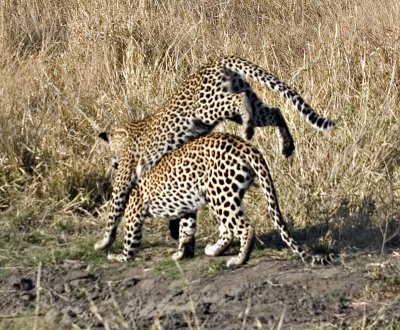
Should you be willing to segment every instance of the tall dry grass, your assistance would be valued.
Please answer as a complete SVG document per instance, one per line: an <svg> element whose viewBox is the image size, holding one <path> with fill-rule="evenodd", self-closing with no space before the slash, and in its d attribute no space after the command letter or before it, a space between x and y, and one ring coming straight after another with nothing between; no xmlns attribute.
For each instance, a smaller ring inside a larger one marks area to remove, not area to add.
<svg viewBox="0 0 400 330"><path fill-rule="evenodd" d="M66 241L77 233L94 236L101 229L101 222L94 224L93 216L108 197L109 189L107 170L108 162L99 149L96 140L98 131L119 120L141 117L158 106L178 88L187 74L212 57L235 54L257 63L297 89L318 112L337 121L337 130L324 134L310 128L289 105L267 91L254 86L267 104L282 107L297 145L296 153L289 162L281 157L273 129L259 129L253 143L261 149L269 161L284 213L293 225L323 234L323 242L361 247L381 246L386 239L393 243L399 227L400 201L400 142L399 105L400 3L396 0L377 3L373 0L321 1L227 1L223 2L179 0L174 1L140 0L97 1L3 0L0 4L0 184L0 205L2 228L0 251L6 251L10 240L26 241L45 245L56 236ZM250 216L260 232L269 230L262 195L253 189L248 207ZM224 125L225 130L239 132L233 125Z"/></svg>

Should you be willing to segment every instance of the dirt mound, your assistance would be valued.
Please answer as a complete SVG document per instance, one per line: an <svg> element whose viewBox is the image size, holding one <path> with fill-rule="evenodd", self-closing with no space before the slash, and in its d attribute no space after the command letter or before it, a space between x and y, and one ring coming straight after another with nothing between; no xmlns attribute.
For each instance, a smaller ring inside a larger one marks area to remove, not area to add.
<svg viewBox="0 0 400 330"><path fill-rule="evenodd" d="M66 261L61 265L46 265L42 267L12 269L0 279L0 310L1 324L6 327L17 328L31 327L35 323L40 328L69 328L73 327L97 329L184 329L191 328L214 329L248 329L285 328L300 329L360 326L370 325L374 328L400 322L399 285L394 280L399 279L399 260L392 256L381 259L357 256L339 266L322 268L306 268L300 261L252 259L250 265L232 271L224 269L223 262L225 258L211 259L197 257L178 266L171 261L148 261L144 263L93 265L77 261Z"/></svg>

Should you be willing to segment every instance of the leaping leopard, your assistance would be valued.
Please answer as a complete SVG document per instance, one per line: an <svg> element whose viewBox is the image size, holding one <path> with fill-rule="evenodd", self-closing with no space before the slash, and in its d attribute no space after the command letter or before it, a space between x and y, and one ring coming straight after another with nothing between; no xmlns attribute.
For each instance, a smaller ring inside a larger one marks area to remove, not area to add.
<svg viewBox="0 0 400 330"><path fill-rule="evenodd" d="M335 124L331 121L320 116L309 106L297 92L260 67L245 60L233 56L220 58L210 62L191 75L177 92L160 108L142 120L129 122L111 130L107 135L104 131L99 135L104 139L111 137L110 141L114 155L114 165L118 167L114 182L107 223L107 228L103 239L95 244L95 250L106 248L116 238L113 229L117 226L124 212L129 194L142 173L150 169L165 155L192 139L208 134L221 122L226 119L243 124L242 133L246 139L251 139L254 133L254 128L261 126L276 126L279 130L279 136L282 152L285 156L290 156L294 149L294 143L284 118L279 109L266 106L257 96L246 80L253 80L262 84L292 102L303 118L314 127L326 131L334 128Z"/></svg>

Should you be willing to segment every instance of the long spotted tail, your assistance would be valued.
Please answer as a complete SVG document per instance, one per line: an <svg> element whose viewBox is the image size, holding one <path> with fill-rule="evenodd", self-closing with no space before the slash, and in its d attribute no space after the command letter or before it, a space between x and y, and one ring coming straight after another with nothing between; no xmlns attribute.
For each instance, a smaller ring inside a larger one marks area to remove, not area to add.
<svg viewBox="0 0 400 330"><path fill-rule="evenodd" d="M275 226L279 231L282 239L294 253L300 256L304 263L315 265L319 264L324 265L335 263L338 259L336 255L332 254L324 255L313 255L305 251L301 247L293 238L282 216L279 206L275 190L266 161L258 150L248 146L248 148L252 148L251 151L244 153L247 161L254 171L259 179L261 187L267 199L268 210Z"/></svg>
<svg viewBox="0 0 400 330"><path fill-rule="evenodd" d="M267 87L271 90L276 92L283 98L290 100L305 120L313 126L313 127L323 131L329 131L336 127L334 122L317 114L310 105L306 103L300 95L292 88L288 86L277 78L266 71L262 68L248 61L233 56L221 59L221 65L230 70L242 76L247 79L255 81Z"/></svg>

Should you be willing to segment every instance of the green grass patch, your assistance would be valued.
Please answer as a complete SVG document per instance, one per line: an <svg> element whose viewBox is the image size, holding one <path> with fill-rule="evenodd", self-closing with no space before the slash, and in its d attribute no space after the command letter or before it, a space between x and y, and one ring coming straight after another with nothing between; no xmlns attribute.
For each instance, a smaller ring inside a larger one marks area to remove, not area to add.
<svg viewBox="0 0 400 330"><path fill-rule="evenodd" d="M176 264L175 260L168 258L169 259L164 259L156 263L155 268L154 268L156 273L162 277L170 281L180 278L181 274Z"/></svg>

